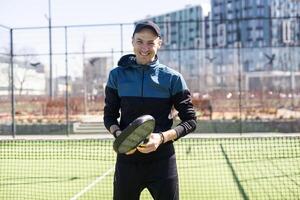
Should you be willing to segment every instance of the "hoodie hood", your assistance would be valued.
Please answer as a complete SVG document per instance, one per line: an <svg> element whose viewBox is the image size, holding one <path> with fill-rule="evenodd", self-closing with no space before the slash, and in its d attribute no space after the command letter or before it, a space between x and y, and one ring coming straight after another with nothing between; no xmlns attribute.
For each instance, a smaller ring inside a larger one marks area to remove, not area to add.
<svg viewBox="0 0 300 200"><path fill-rule="evenodd" d="M130 54L122 56L118 62L118 66L125 67L131 67L136 68L145 66L154 67L158 65L159 63L157 55L155 55L155 57L154 61L146 65L143 65L137 64L136 60L136 56L133 54Z"/></svg>

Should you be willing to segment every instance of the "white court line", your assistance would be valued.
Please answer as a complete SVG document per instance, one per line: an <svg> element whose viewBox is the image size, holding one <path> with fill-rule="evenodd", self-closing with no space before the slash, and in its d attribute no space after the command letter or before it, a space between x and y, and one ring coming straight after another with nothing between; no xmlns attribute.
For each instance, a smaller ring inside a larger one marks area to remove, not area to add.
<svg viewBox="0 0 300 200"><path fill-rule="evenodd" d="M102 175L96 178L96 180L91 183L78 193L74 196L71 198L69 199L72 200L76 200L85 193L87 192L99 182L103 179L114 170L114 167L113 167L107 171Z"/></svg>

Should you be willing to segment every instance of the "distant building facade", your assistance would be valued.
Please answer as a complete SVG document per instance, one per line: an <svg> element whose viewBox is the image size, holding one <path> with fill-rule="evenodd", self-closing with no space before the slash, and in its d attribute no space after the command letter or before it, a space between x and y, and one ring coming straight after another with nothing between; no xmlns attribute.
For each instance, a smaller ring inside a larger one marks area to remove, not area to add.
<svg viewBox="0 0 300 200"><path fill-rule="evenodd" d="M294 49L290 47L299 45L299 13L300 1L285 0L211 0L212 11L205 19L205 25L206 29L205 33L207 53L206 54L206 63L212 67L213 80L209 86L212 89L225 88L231 90L239 89L237 80L241 80L243 84L241 89L245 91L255 90L266 84L266 90L271 90L277 87L273 83L281 77L282 81L279 85L286 89L297 84L297 80L290 75L291 81L287 81L288 76L286 72L290 66L296 67L294 75L299 71L299 57L295 56L297 48ZM277 73L269 73L275 71ZM261 82L264 78L264 83Z"/></svg>
<svg viewBox="0 0 300 200"><path fill-rule="evenodd" d="M241 42L243 47L251 47L268 46L271 40L270 27L270 20L265 20L270 17L270 0L211 0L211 5L213 9L211 10L212 28L212 37L213 47L235 47L237 42Z"/></svg>
<svg viewBox="0 0 300 200"><path fill-rule="evenodd" d="M106 83L109 71L109 70L112 66L112 62L113 62L111 57L90 57L85 60L83 72L84 92L88 97L89 98L95 96L103 96L104 94L104 84Z"/></svg>

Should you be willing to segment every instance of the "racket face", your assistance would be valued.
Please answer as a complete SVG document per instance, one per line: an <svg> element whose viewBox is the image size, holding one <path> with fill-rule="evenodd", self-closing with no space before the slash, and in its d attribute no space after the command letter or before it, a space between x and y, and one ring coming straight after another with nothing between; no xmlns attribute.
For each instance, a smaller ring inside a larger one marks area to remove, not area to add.
<svg viewBox="0 0 300 200"><path fill-rule="evenodd" d="M114 150L118 153L125 153L135 148L143 141L153 132L155 125L155 121L153 117L149 115L145 115L138 118L131 123L127 128L123 130L121 135L115 139L113 146Z"/></svg>

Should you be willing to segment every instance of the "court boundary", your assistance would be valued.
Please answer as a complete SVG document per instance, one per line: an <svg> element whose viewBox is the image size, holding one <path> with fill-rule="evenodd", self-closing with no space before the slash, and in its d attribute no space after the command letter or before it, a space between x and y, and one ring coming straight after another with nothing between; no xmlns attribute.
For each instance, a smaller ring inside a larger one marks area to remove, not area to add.
<svg viewBox="0 0 300 200"><path fill-rule="evenodd" d="M85 187L80 191L74 195L74 196L69 199L72 200L76 200L91 189L96 185L108 175L112 172L114 171L114 167L113 167L109 169L105 172L105 173L98 177L92 182Z"/></svg>

